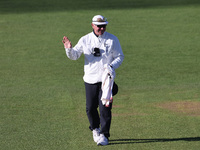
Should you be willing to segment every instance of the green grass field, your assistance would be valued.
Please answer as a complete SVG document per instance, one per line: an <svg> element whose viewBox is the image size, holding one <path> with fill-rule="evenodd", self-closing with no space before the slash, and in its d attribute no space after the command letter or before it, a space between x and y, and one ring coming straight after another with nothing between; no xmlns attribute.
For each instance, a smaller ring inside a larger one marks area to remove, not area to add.
<svg viewBox="0 0 200 150"><path fill-rule="evenodd" d="M200 43L200 4L199 0L125 0L96 1L84 0L65 1L41 0L30 1L20 0L0 1L0 103L0 150L92 150L96 149L127 150L199 150L200 144ZM119 93L114 97L113 116L111 130L110 145L103 147L99 147L93 142L92 135L88 128L88 122L85 110L85 96L84 83L82 78L83 72L84 56L76 61L69 60L66 55L61 41L64 35L68 36L74 46L81 36L91 32L91 18L97 14L101 14L108 18L109 24L106 30L119 38L125 57L122 65L117 71L116 81L119 86Z"/></svg>

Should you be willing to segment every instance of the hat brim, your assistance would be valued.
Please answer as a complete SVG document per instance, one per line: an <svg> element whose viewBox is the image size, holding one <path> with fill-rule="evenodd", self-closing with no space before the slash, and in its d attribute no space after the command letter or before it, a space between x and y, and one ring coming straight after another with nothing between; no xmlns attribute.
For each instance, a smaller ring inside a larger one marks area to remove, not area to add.
<svg viewBox="0 0 200 150"><path fill-rule="evenodd" d="M93 24L98 25L107 25L108 24L107 20L106 22L92 22Z"/></svg>

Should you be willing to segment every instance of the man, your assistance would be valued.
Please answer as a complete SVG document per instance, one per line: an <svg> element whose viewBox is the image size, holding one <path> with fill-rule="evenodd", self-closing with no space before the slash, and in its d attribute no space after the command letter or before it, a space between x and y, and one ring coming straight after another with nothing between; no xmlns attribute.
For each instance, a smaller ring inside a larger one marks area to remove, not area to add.
<svg viewBox="0 0 200 150"><path fill-rule="evenodd" d="M66 52L67 57L73 60L77 60L81 55L83 53L85 57L84 71L84 75L83 79L85 83L86 97L86 110L88 118L90 125L89 127L93 134L93 138L97 145L109 145L108 139L110 135L111 114L112 102L108 105L104 105L101 100L102 92L102 76L105 69L106 64L109 71L109 75L113 78L115 71L121 64L124 58L124 57L118 38L110 33L106 32L106 25L108 24L107 19L100 15L95 15L92 20L92 24L93 32L81 37L77 44L73 47L69 40L65 35L62 42L63 42ZM99 107L99 113L97 108Z"/></svg>

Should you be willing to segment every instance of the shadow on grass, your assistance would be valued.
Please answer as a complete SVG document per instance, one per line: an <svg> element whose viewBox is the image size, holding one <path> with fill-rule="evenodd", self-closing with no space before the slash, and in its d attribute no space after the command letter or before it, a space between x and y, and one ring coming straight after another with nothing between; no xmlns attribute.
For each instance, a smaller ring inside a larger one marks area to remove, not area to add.
<svg viewBox="0 0 200 150"><path fill-rule="evenodd" d="M162 142L170 142L183 141L192 142L196 141L200 141L200 137L188 137L184 138L162 138L158 139L160 138L156 139L121 139L109 140L110 144L110 145L121 144L130 144L143 143L147 143Z"/></svg>
<svg viewBox="0 0 200 150"><path fill-rule="evenodd" d="M200 1L198 0L108 0L98 0L94 1L90 0L55 0L5 0L1 0L0 3L0 13L16 13L37 12L42 12L51 11L49 12L56 11L67 11L88 10L95 10L97 11L107 9L123 9L140 8L157 7L174 6L195 5L199 5Z"/></svg>

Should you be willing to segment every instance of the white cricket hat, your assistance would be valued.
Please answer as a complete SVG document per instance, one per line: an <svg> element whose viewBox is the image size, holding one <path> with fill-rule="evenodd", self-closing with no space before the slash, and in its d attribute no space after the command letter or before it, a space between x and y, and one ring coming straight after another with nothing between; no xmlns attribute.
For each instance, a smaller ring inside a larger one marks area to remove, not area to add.
<svg viewBox="0 0 200 150"><path fill-rule="evenodd" d="M108 23L106 18L100 15L97 15L93 17L92 22L93 24L98 25L107 25Z"/></svg>

